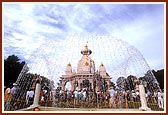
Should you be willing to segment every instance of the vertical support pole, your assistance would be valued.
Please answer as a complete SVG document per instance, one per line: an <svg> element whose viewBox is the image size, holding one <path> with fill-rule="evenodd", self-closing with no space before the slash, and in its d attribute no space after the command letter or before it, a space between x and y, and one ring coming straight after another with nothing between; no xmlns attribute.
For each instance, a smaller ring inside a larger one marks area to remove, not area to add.
<svg viewBox="0 0 168 115"><path fill-rule="evenodd" d="M94 79L88 81L92 84L91 85L90 88L93 89L94 88L93 84L93 80Z"/></svg>
<svg viewBox="0 0 168 115"><path fill-rule="evenodd" d="M39 107L39 100L40 96L41 84L39 83L36 84L35 94L34 98L33 105L30 106L34 107Z"/></svg>
<svg viewBox="0 0 168 115"><path fill-rule="evenodd" d="M79 79L78 82L78 89L81 89L81 79Z"/></svg>
<svg viewBox="0 0 168 115"><path fill-rule="evenodd" d="M70 81L71 85L71 91L72 91L76 90L74 88L74 82L75 84L74 80L72 80Z"/></svg>
<svg viewBox="0 0 168 115"><path fill-rule="evenodd" d="M110 80L106 80L107 85L107 89L111 88L110 87Z"/></svg>
<svg viewBox="0 0 168 115"><path fill-rule="evenodd" d="M62 80L62 85L61 83L62 87L61 85L63 92L65 89L65 82L66 81Z"/></svg>
<svg viewBox="0 0 168 115"><path fill-rule="evenodd" d="M145 111L150 111L151 109L147 107L147 104L145 91L144 87L141 83L139 86L140 99L141 103L141 107L138 109Z"/></svg>

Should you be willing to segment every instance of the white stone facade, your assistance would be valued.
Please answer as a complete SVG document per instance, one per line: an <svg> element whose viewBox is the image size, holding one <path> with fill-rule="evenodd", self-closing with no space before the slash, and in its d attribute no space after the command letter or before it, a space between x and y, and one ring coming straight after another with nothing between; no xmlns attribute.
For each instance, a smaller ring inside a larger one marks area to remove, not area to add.
<svg viewBox="0 0 168 115"><path fill-rule="evenodd" d="M78 87L78 89L84 88L85 87L89 87L87 88L93 89L94 87L94 82L97 82L98 85L98 82L101 82L96 80L97 77L101 77L102 79L100 80L104 80L107 84L109 88L110 81L110 77L106 72L105 66L102 63L100 66L98 71L96 73L95 69L95 65L94 60L93 61L89 55L93 52L88 48L87 43L82 51L81 49L81 54L83 54L82 58L79 61L77 65L77 71L76 73L74 69L72 73L72 67L70 63L67 66L65 71L66 75L62 75L61 79L62 81L62 89L65 90L65 84L68 82L72 83L71 84L71 90L75 90L77 86ZM89 83L89 85L84 86L84 81L88 81ZM96 85L96 89L100 89L100 86ZM77 83L78 85L76 86L75 84Z"/></svg>

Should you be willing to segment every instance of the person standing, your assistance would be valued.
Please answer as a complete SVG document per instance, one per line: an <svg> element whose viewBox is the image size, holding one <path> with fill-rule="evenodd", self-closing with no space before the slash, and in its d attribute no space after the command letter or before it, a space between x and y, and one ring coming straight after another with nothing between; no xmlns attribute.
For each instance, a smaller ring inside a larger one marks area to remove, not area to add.
<svg viewBox="0 0 168 115"><path fill-rule="evenodd" d="M163 102L164 104L164 89L162 89L162 92Z"/></svg>
<svg viewBox="0 0 168 115"><path fill-rule="evenodd" d="M17 90L17 84L15 83L13 83L13 88L12 86L11 92L12 96L14 96L18 93Z"/></svg>
<svg viewBox="0 0 168 115"><path fill-rule="evenodd" d="M6 89L4 95L4 108L6 108L7 107L9 103L9 99L11 91L10 86L7 88Z"/></svg>
<svg viewBox="0 0 168 115"><path fill-rule="evenodd" d="M159 90L157 94L158 98L158 102L159 108L162 108L163 110L163 95Z"/></svg>
<svg viewBox="0 0 168 115"><path fill-rule="evenodd" d="M114 107L115 108L116 107L115 102L115 91L113 87L111 87L109 91L110 97L109 102L109 106L110 108Z"/></svg>
<svg viewBox="0 0 168 115"><path fill-rule="evenodd" d="M78 91L76 90L73 92L74 96L74 107L77 103L78 99Z"/></svg>
<svg viewBox="0 0 168 115"><path fill-rule="evenodd" d="M34 91L31 87L31 89L27 91L26 96L26 105L29 106L33 104L34 95Z"/></svg>
<svg viewBox="0 0 168 115"><path fill-rule="evenodd" d="M83 90L79 90L78 93L78 102L82 102L82 96L83 98L82 91Z"/></svg>
<svg viewBox="0 0 168 115"><path fill-rule="evenodd" d="M82 93L83 97L82 98L84 99L82 99L84 103L86 100L86 90L84 89Z"/></svg>
<svg viewBox="0 0 168 115"><path fill-rule="evenodd" d="M6 108L4 109L7 110L16 110L14 109L18 107L16 105L17 103L16 99L18 94L19 94L19 91L16 83L13 83L13 86L10 90L10 95L8 103L9 106Z"/></svg>

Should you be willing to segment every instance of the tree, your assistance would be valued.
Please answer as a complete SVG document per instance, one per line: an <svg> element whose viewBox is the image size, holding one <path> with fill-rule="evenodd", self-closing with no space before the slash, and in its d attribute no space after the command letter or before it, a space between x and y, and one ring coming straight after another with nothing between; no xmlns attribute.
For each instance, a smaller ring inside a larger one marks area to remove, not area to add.
<svg viewBox="0 0 168 115"><path fill-rule="evenodd" d="M134 90L136 85L134 81L134 80L138 79L135 77L137 76L129 75L126 79L127 88L130 90Z"/></svg>
<svg viewBox="0 0 168 115"><path fill-rule="evenodd" d="M114 87L114 90L116 88L115 83L111 81L110 82L110 87Z"/></svg>
<svg viewBox="0 0 168 115"><path fill-rule="evenodd" d="M147 84L147 89L151 91L160 87L162 89L164 89L164 69L160 70L156 70L158 71L152 70L153 71L150 70L146 72L144 77L140 77L139 80L146 81L147 82L146 86Z"/></svg>
<svg viewBox="0 0 168 115"><path fill-rule="evenodd" d="M122 90L126 90L126 78L124 77L119 77L116 82L119 89Z"/></svg>
<svg viewBox="0 0 168 115"><path fill-rule="evenodd" d="M25 63L24 61L20 62L20 60L17 56L13 55L9 56L8 57L8 58L4 60L4 84L5 86L9 85L13 83L17 80L17 78L23 67Z"/></svg>
<svg viewBox="0 0 168 115"><path fill-rule="evenodd" d="M152 71L154 75L158 82L161 89L164 89L164 69L160 69L162 70L156 70L158 71L152 70Z"/></svg>

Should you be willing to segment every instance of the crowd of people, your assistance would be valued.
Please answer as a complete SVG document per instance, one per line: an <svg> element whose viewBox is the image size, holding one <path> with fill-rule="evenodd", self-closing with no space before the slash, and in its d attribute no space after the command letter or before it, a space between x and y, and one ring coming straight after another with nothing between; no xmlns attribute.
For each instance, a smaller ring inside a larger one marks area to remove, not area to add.
<svg viewBox="0 0 168 115"><path fill-rule="evenodd" d="M58 102L69 102L73 101L74 103L74 104L83 102L98 103L105 103L109 105L107 106L111 108L122 107L128 107L127 104L129 102L140 102L140 94L138 90L126 90L128 91L115 89L112 87L107 91L106 92L98 91L89 90L86 88L78 90L70 91L72 90L64 90L66 91L61 90L55 94L55 98L57 101ZM160 92L160 90L155 90L152 92L151 93L148 89L146 92L146 99L148 103L153 103L158 104L159 108L162 108L162 110L164 106L163 99L163 92Z"/></svg>
<svg viewBox="0 0 168 115"><path fill-rule="evenodd" d="M110 87L110 89L105 92L97 90L97 91L90 89L86 88L74 90L75 91L67 90L57 90L53 92L48 89L42 88L40 93L40 97L39 104L43 106L45 106L46 103L51 102L53 103L53 101L56 105L62 102L71 104L76 105L80 103L84 103L88 104L90 103L105 104L110 108L118 108L116 107L123 108L128 108L128 103L129 101L134 102L140 102L140 95L138 90L121 90ZM150 92L148 89L146 92L146 98L147 102L158 104L159 108L164 108L164 97L163 91L157 90ZM11 96L14 96L17 92L18 94L18 90L16 87L17 84L13 84L13 87L11 88L9 87L5 89L4 96L4 105L5 109L10 103L8 102L11 101ZM30 89L26 91L25 98L26 107L28 107L33 104L33 101L35 93L34 89L30 88Z"/></svg>

